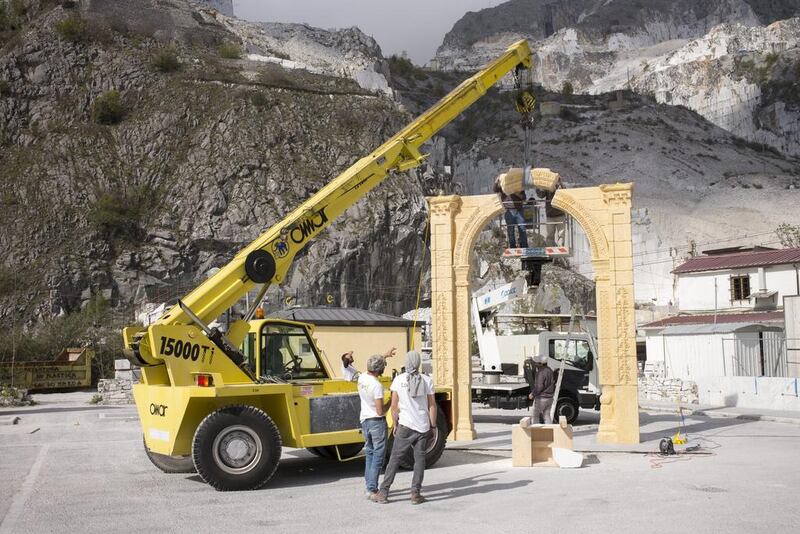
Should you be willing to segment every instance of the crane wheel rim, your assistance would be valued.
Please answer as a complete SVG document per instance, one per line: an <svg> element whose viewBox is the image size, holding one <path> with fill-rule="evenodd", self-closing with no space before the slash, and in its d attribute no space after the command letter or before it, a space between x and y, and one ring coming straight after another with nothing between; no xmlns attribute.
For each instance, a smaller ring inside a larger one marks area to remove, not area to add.
<svg viewBox="0 0 800 534"><path fill-rule="evenodd" d="M263 446L260 437L249 427L242 425L234 425L225 428L215 437L212 448L214 462L219 468L227 473L235 475L242 475L252 470L259 462L263 454Z"/></svg>

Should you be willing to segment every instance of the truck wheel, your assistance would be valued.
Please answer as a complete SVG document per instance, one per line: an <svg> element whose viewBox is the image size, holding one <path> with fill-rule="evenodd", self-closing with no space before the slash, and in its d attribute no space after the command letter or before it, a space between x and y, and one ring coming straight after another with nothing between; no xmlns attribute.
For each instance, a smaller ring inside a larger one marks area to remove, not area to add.
<svg viewBox="0 0 800 534"><path fill-rule="evenodd" d="M191 473L196 472L191 456L184 457L164 455L151 452L147 446L143 436L144 449L147 457L155 466L163 472L168 474Z"/></svg>
<svg viewBox="0 0 800 534"><path fill-rule="evenodd" d="M192 446L192 457L198 473L202 479L216 489L222 491L251 490L260 488L274 475L280 459L282 442L277 426L265 412L253 406L238 405L222 408L208 415L200 424L195 433Z"/></svg>
<svg viewBox="0 0 800 534"><path fill-rule="evenodd" d="M446 418L440 407L437 414L437 426L433 432L433 439L430 439L426 447L426 468L432 467L440 458L445 448L447 436L449 432ZM409 451L400 461L400 467L408 470L413 469L413 451ZM390 439L387 445L390 454L393 439Z"/></svg>
<svg viewBox="0 0 800 534"><path fill-rule="evenodd" d="M577 420L579 412L579 407L577 402L573 399L569 397L561 397L558 401L556 408L554 424L558 424L561 415L565 417L568 424L572 424Z"/></svg>

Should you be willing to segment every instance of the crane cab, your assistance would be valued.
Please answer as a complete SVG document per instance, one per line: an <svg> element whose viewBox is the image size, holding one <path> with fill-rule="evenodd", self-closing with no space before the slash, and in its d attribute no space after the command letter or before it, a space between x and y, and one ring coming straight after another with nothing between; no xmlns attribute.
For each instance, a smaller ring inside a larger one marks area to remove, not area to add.
<svg viewBox="0 0 800 534"><path fill-rule="evenodd" d="M241 347L247 363L254 375L260 379L270 381L309 381L330 379L334 376L320 352L312 336L313 325L292 321L273 319L250 320L250 329Z"/></svg>

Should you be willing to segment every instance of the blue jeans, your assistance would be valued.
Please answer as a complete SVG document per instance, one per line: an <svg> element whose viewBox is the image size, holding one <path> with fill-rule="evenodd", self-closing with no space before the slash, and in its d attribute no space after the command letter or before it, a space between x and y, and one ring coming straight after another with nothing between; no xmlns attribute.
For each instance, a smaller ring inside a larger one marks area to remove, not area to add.
<svg viewBox="0 0 800 534"><path fill-rule="evenodd" d="M374 492L378 490L378 479L384 462L386 446L387 432L387 424L385 418L373 418L362 421L362 431L365 441L365 477L366 487L369 492Z"/></svg>
<svg viewBox="0 0 800 534"><path fill-rule="evenodd" d="M506 209L504 217L506 222L509 248L517 248L517 241L515 237L515 228L519 235L519 248L528 248L528 244L525 223L525 219L522 210L512 209Z"/></svg>

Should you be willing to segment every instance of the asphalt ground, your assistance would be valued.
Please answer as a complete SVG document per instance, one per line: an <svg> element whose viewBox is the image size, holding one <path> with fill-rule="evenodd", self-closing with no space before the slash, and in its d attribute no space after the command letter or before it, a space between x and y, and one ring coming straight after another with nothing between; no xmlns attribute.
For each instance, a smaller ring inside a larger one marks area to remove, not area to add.
<svg viewBox="0 0 800 534"><path fill-rule="evenodd" d="M692 445L701 445L697 451L665 459L652 454L661 436L674 433L680 419L677 414L641 413L641 430L644 443L632 453L606 450L592 440L599 418L596 412L584 412L575 427L575 448L585 450L585 466L579 470L510 467L510 427L523 413L475 408L478 441L450 444L439 463L426 472L424 491L429 501L418 507L409 503L410 472L399 473L386 506L364 499L363 459L342 464L318 458L303 450L285 449L277 475L264 489L251 492L223 493L214 491L195 475L167 475L154 468L143 454L139 425L132 407L95 407L88 404L90 393L38 396L39 406L1 411L0 416L17 415L20 423L0 428L0 533L61 532L295 532L326 533L375 531L391 533L540 532L796 532L799 518L796 505L800 481L800 426L771 422L689 416L684 423Z"/></svg>

